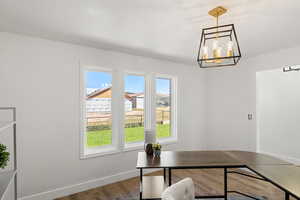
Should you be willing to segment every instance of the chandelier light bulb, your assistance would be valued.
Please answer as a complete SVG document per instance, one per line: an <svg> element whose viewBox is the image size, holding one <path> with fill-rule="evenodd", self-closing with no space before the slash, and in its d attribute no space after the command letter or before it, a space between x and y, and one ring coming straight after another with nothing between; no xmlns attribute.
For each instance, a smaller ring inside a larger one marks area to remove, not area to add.
<svg viewBox="0 0 300 200"><path fill-rule="evenodd" d="M221 57L222 47L218 47L217 50L217 57Z"/></svg>
<svg viewBox="0 0 300 200"><path fill-rule="evenodd" d="M223 57L221 56L222 50L222 48L220 47L218 47L215 52L216 52L215 58L218 58ZM215 62L216 63L220 63L223 61L219 59L216 59Z"/></svg>
<svg viewBox="0 0 300 200"><path fill-rule="evenodd" d="M229 41L227 45L227 56L229 57L233 56L233 42L231 41Z"/></svg>
<svg viewBox="0 0 300 200"><path fill-rule="evenodd" d="M208 47L207 46L203 46L202 51L202 58L204 59L208 59Z"/></svg>
<svg viewBox="0 0 300 200"><path fill-rule="evenodd" d="M212 45L213 57L216 58L217 58L220 52L218 45L218 41L216 40L214 40Z"/></svg>

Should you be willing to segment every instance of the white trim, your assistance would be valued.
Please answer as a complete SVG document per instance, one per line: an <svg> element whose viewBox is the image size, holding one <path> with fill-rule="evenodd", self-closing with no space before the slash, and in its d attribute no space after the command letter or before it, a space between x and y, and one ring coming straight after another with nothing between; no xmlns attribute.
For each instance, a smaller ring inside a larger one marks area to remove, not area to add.
<svg viewBox="0 0 300 200"><path fill-rule="evenodd" d="M114 70L112 74L112 94L111 103L112 123L112 144L116 149L121 150L122 148L122 140L119 139L122 137L120 126L120 123L119 123L121 119L119 112L122 114L124 109L120 108L120 101L122 100L122 96L121 92L122 90L120 85L122 85L122 81L119 79L122 77L122 73L116 70Z"/></svg>
<svg viewBox="0 0 300 200"><path fill-rule="evenodd" d="M138 176L138 170L132 170L130 171L122 172L114 175L98 178L79 183L62 187L47 191L39 193L18 198L20 200L51 200L57 198L58 198L76 193L84 191L116 182L128 179L134 177ZM156 169L154 170L147 170L147 174L152 172L157 171L160 169Z"/></svg>
<svg viewBox="0 0 300 200"><path fill-rule="evenodd" d="M80 86L79 84L80 92L80 126L79 130L80 138L80 159L84 159L92 157L100 156L110 154L117 153L120 151L117 147L117 142L120 140L116 139L118 129L116 126L116 121L118 120L114 120L114 115L112 118L112 145L102 147L98 147L89 149L85 149L86 139L86 133L85 135L86 129L86 125L85 98L86 94L85 85L86 82L85 77L85 72L90 71L109 73L111 74L112 78L112 96L114 93L115 88L114 84L116 81L114 79L116 71L115 71L111 69L94 66L89 66L81 65L79 62L80 70ZM111 103L111 108L112 108L111 112L113 112L113 103L114 105L113 99ZM89 151L95 151L95 153L86 153Z"/></svg>
<svg viewBox="0 0 300 200"><path fill-rule="evenodd" d="M178 127L178 103L177 105L178 98L178 94L177 96L178 90L178 82L177 77L172 76L174 77L172 78L171 79L172 83L171 84L171 121L172 135L172 139L177 141L178 139L178 131L177 133Z"/></svg>
<svg viewBox="0 0 300 200"><path fill-rule="evenodd" d="M170 90L171 96L171 109L170 107L171 115L171 119L170 123L171 127L171 137L164 138L160 139L158 139L158 142L164 144L172 143L176 143L178 140L178 135L177 131L178 127L178 107L177 102L178 94L177 96L178 90L178 80L176 76L163 74L155 74L154 81L154 93L155 95L152 95L156 98L156 85L155 85L157 77L158 78L165 79L169 79L171 83L171 92ZM156 117L156 102L155 100L154 109L154 114ZM156 129L156 119L154 125Z"/></svg>
<svg viewBox="0 0 300 200"><path fill-rule="evenodd" d="M118 113L118 118L119 118L118 122L119 144L119 149L122 150L124 149L125 142L125 138L124 125L125 105L124 98L124 90L125 86L124 81L125 72L119 72L118 76L119 82L118 87L119 85L119 90L117 91L119 94L117 98L118 105L116 105L118 109L116 113Z"/></svg>
<svg viewBox="0 0 300 200"><path fill-rule="evenodd" d="M125 140L124 121L125 112L124 103L125 82L124 79L126 75L144 76L144 129L153 130L156 134L156 86L155 88L156 78L163 78L171 80L171 123L170 121L171 129L171 137L159 139L159 142L163 144L173 144L177 142L177 111L177 92L178 88L177 83L177 77L171 75L150 73L130 71L123 71L110 69L94 66L84 66L79 63L80 69L80 132L80 159L84 159L94 157L120 153L124 151L140 150L143 149L143 145L142 141L140 142L126 144ZM93 148L85 149L86 139L86 125L85 98L86 94L85 83L85 71L105 72L111 74L112 78L112 98L111 102L112 122L112 144L110 145L97 147Z"/></svg>
<svg viewBox="0 0 300 200"><path fill-rule="evenodd" d="M165 138L161 138L157 141L161 144L164 145L174 144L178 143L178 139L173 137L167 137Z"/></svg>
<svg viewBox="0 0 300 200"><path fill-rule="evenodd" d="M102 72L111 73L116 70L109 68L105 68L93 65L81 65L81 67L83 70L90 71Z"/></svg>
<svg viewBox="0 0 300 200"><path fill-rule="evenodd" d="M96 157L108 155L119 153L122 151L117 148L111 145L107 145L109 146L104 146L92 148L85 149L85 154L79 159L84 159Z"/></svg>
<svg viewBox="0 0 300 200"><path fill-rule="evenodd" d="M147 129L154 132L156 135L156 129L155 124L156 120L155 109L156 100L155 102L155 80L154 75L153 73L149 73L148 75L147 73L146 91L145 106L146 116L146 125L145 129Z"/></svg>
<svg viewBox="0 0 300 200"><path fill-rule="evenodd" d="M299 158L295 158L293 157L287 156L280 154L272 153L263 151L259 151L259 153L261 153L275 157L276 157L285 161L292 163L296 165L300 165L300 160Z"/></svg>
<svg viewBox="0 0 300 200"><path fill-rule="evenodd" d="M156 73L155 74L155 78L170 79L174 79L178 77L174 75L165 74L157 73Z"/></svg>
<svg viewBox="0 0 300 200"><path fill-rule="evenodd" d="M259 99L259 95L258 97L259 92L259 88L257 83L258 81L257 77L259 72L256 72L255 76L256 80L255 78L256 92L256 106L255 104L256 108L256 151L259 152L260 150L260 112L258 107L259 101L258 101Z"/></svg>
<svg viewBox="0 0 300 200"><path fill-rule="evenodd" d="M139 142L129 143L125 144L123 151L125 152L128 151L143 150L144 150L144 141Z"/></svg>
<svg viewBox="0 0 300 200"><path fill-rule="evenodd" d="M124 76L129 75L142 76L146 77L146 73L144 72L133 71L129 70L125 70L124 72Z"/></svg>
<svg viewBox="0 0 300 200"><path fill-rule="evenodd" d="M147 114L148 112L146 104L147 103L146 99L148 95L147 92L147 84L148 82L146 73L141 72L129 71L125 71L123 77L123 88L122 95L126 94L125 93L125 80L126 76L139 76L144 78L144 100L143 104L144 114L144 130L148 129L147 123L148 119ZM122 137L123 143L123 148L126 152L127 151L138 149L142 149L139 147L143 147L143 141L139 141L130 143L126 143L125 138L125 126L124 122L125 114L124 106L125 108L124 101L122 101L123 109L124 111L122 117L122 126L119 128L122 128L123 134L123 139Z"/></svg>
<svg viewBox="0 0 300 200"><path fill-rule="evenodd" d="M83 98L86 94L86 92L84 88L85 78L84 74L84 69L81 65L79 62L79 79L80 77L79 86L79 91L79 111L80 115L79 120L79 129L80 147L80 155L79 153L80 159L84 158L85 154L84 152L84 148L86 141L84 134L85 130L85 126L82 124L85 124L85 113L84 111L85 103L83 100Z"/></svg>

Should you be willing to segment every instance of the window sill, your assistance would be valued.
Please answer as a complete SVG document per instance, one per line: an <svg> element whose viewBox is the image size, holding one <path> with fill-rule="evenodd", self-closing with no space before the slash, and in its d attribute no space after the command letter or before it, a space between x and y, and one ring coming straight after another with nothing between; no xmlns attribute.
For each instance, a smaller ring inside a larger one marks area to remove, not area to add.
<svg viewBox="0 0 300 200"><path fill-rule="evenodd" d="M175 138L171 137L171 138L158 139L157 142L162 145L167 145L174 144L178 143L178 142L177 138Z"/></svg>
<svg viewBox="0 0 300 200"><path fill-rule="evenodd" d="M123 150L125 152L129 151L142 150L144 149L144 142L137 142L139 143L134 143L126 144Z"/></svg>
<svg viewBox="0 0 300 200"><path fill-rule="evenodd" d="M107 147L99 147L86 149L84 153L81 155L80 159L86 159L91 158L105 156L119 153L122 152L115 147L111 146Z"/></svg>
<svg viewBox="0 0 300 200"><path fill-rule="evenodd" d="M133 151L138 150L144 150L144 143L142 142L138 142L140 143L133 143L125 145L125 149L124 147L123 152ZM176 138L170 137L172 138L167 138L158 140L157 142L163 145L169 145L178 143L178 142L177 138Z"/></svg>
<svg viewBox="0 0 300 200"><path fill-rule="evenodd" d="M123 152L127 152L139 150L144 150L144 143L142 142L138 142L140 143L133 143L125 145L125 148L122 150L117 149L117 148L112 146L106 147L102 148L104 147L97 148L97 147L85 150L85 153L80 156L80 159L86 159L98 157L107 156L115 154L119 154ZM162 139L158 140L159 143L163 145L169 145L178 143L178 140L175 138L164 138L166 139Z"/></svg>

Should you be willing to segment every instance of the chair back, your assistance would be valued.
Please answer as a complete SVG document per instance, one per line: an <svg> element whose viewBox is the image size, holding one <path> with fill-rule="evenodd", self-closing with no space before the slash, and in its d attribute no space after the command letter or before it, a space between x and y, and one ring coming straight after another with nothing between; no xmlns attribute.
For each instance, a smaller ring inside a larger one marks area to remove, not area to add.
<svg viewBox="0 0 300 200"><path fill-rule="evenodd" d="M162 194L162 200L194 200L195 196L195 191L194 184L191 178L186 178L182 180L175 184L174 184L166 189Z"/></svg>

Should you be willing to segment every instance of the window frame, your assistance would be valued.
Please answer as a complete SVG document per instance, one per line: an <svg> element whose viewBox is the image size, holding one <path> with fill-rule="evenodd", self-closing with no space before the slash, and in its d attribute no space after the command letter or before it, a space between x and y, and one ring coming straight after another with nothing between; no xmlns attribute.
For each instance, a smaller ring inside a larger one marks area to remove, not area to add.
<svg viewBox="0 0 300 200"><path fill-rule="evenodd" d="M108 68L104 68L96 66L81 66L80 69L80 158L83 159L91 157L100 156L115 153L120 153L118 134L117 121L113 114L115 109L116 100L117 100L115 96L116 94L115 90L118 88L115 85L117 76L116 71ZM111 83L112 85L111 112L112 118L111 116L112 123L111 127L112 131L112 143L109 145L94 147L90 148L86 148L86 98L85 100L86 94L86 72L90 71L95 72L100 72L107 73L111 74L112 79Z"/></svg>
<svg viewBox="0 0 300 200"><path fill-rule="evenodd" d="M144 110L144 130L150 129L149 123L147 123L149 119L149 106L147 105L150 101L148 100L149 96L149 87L147 83L149 82L149 77L146 73L142 72L130 71L125 71L123 75L123 96L125 92L125 77L129 75L136 76L143 76L144 78L144 106L143 104ZM123 108L124 114L123 112L122 126L121 126L123 133L123 143L124 143L123 147L124 151L126 151L140 149L144 146L144 141L140 141L136 142L126 143L125 132L125 125L124 121L125 117L125 106L123 103Z"/></svg>
<svg viewBox="0 0 300 200"><path fill-rule="evenodd" d="M156 97L156 79L160 78L163 79L169 79L171 83L171 89L170 93L171 99L171 104L170 108L171 116L170 125L171 137L159 138L156 137L156 141L160 143L161 144L165 144L176 143L178 140L178 136L177 132L178 122L177 124L178 117L177 119L178 108L177 103L178 97L177 92L178 94L177 76L170 75L166 74L161 74L157 73L155 75L153 83L154 87L154 98L157 98ZM156 99L155 99L153 109L154 123L154 127L155 133L157 133L156 126Z"/></svg>
<svg viewBox="0 0 300 200"><path fill-rule="evenodd" d="M156 134L156 78L166 78L171 80L171 122L170 120L171 128L171 136L163 139L157 139L157 142L164 144L173 144L177 142L177 116L178 110L177 103L178 99L177 94L178 90L177 81L177 77L172 75L153 73L131 71L129 70L120 70L95 66L87 66L80 65L79 75L80 99L79 107L80 107L79 127L80 131L80 159L84 159L129 151L144 149L144 141L138 142L126 143L125 138L125 128L124 124L125 114L125 105L124 101L125 85L125 77L128 75L144 76L144 130L153 130ZM86 148L86 78L85 74L89 71L110 73L112 77L112 97L111 102L112 124L112 144L108 145L89 148Z"/></svg>

